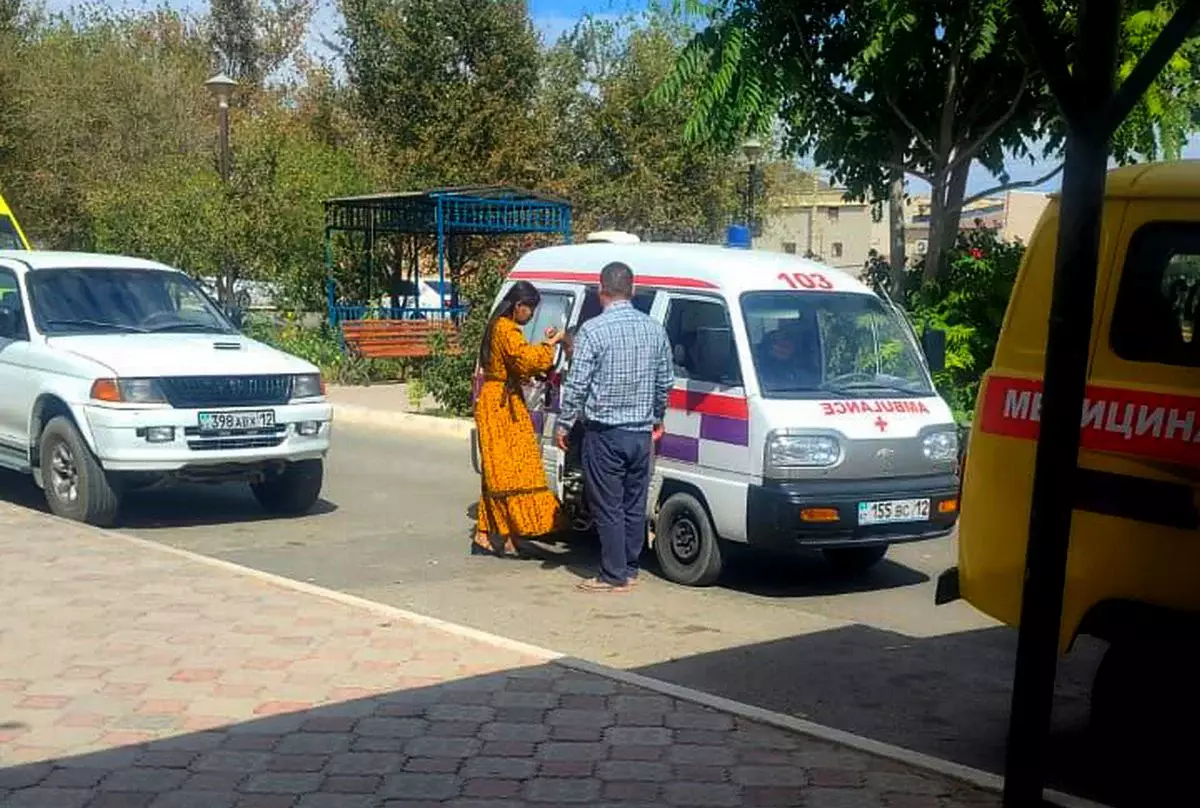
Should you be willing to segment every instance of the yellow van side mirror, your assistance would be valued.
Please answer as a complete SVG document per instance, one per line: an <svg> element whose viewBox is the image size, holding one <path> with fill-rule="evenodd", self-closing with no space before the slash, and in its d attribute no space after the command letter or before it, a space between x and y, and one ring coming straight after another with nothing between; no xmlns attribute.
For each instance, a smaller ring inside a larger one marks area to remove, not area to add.
<svg viewBox="0 0 1200 808"><path fill-rule="evenodd" d="M927 326L924 330L921 337L921 345L931 372L939 372L945 369L946 349L946 334L944 330Z"/></svg>

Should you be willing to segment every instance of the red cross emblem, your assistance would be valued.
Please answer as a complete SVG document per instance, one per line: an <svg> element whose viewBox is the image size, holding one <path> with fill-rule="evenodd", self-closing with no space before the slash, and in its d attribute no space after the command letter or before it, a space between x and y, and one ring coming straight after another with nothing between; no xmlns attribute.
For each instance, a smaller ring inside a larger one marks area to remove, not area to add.
<svg viewBox="0 0 1200 808"><path fill-rule="evenodd" d="M880 416L874 421L874 425L878 428L881 433L886 431L888 424L889 423Z"/></svg>

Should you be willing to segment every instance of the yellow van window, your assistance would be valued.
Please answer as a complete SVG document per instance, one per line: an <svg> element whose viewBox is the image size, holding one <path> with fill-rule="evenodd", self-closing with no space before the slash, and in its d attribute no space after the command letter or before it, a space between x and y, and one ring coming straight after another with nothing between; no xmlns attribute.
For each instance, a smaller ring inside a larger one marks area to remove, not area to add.
<svg viewBox="0 0 1200 808"><path fill-rule="evenodd" d="M0 215L0 249L6 249L19 250L25 248L10 217L6 215Z"/></svg>
<svg viewBox="0 0 1200 808"><path fill-rule="evenodd" d="M1179 222L1157 222L1142 226L1131 240L1114 310L1111 344L1117 355L1127 360L1195 367L1200 365L1200 340L1195 333L1198 304L1200 300L1200 224Z"/></svg>

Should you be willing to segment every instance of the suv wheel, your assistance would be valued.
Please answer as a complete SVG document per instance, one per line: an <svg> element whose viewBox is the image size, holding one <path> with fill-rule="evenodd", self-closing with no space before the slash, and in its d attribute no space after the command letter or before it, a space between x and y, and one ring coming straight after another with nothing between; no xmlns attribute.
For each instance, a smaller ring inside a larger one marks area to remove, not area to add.
<svg viewBox="0 0 1200 808"><path fill-rule="evenodd" d="M44 493L51 512L60 517L101 527L108 527L115 523L120 505L120 498L111 481L72 422L67 417L57 416L48 423L40 437L39 454Z"/></svg>
<svg viewBox="0 0 1200 808"><path fill-rule="evenodd" d="M303 460L287 464L283 471L251 486L255 497L263 508L269 512L282 515L302 515L309 512L318 500L323 484L323 460Z"/></svg>

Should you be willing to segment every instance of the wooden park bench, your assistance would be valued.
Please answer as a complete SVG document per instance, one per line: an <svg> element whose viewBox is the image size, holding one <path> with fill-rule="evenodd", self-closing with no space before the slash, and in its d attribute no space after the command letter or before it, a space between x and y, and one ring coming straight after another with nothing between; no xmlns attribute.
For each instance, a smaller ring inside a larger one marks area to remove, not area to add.
<svg viewBox="0 0 1200 808"><path fill-rule="evenodd" d="M343 322L341 326L344 340L348 350L365 358L420 358L432 355L431 338L438 333L445 333L451 351L456 353L461 350L457 329L451 320L354 320Z"/></svg>

